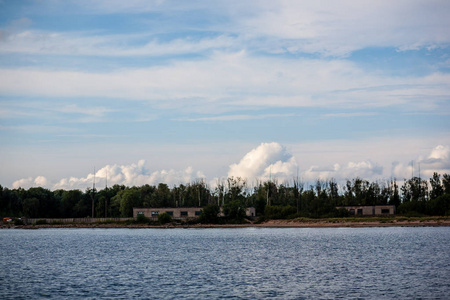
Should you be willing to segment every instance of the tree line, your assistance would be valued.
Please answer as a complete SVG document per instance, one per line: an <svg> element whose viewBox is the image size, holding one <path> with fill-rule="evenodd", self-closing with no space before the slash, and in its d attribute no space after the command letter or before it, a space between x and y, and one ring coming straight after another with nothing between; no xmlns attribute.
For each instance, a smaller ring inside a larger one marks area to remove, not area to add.
<svg viewBox="0 0 450 300"><path fill-rule="evenodd" d="M343 185L339 185L336 180L318 180L313 184L307 185L298 180L293 180L289 183L279 183L275 180L257 182L254 187L249 187L248 182L241 178L230 178L218 181L216 187L211 188L202 180L170 187L166 184L135 186L116 185L99 190L88 188L84 191L76 190L51 190L40 187L9 189L0 185L0 216L24 216L32 218L64 218L91 217L94 210L94 217L132 217L132 207L208 207L208 211L216 211L220 206L228 218L240 218L244 216L246 207L255 207L257 215L269 218L308 217L313 218L346 216L346 210L337 210L336 206L367 205L396 205L397 213L407 215L450 215L450 174L441 175L434 173L431 179L427 180L415 177L405 181L400 188L395 180L376 181L372 182L359 178L349 180Z"/></svg>

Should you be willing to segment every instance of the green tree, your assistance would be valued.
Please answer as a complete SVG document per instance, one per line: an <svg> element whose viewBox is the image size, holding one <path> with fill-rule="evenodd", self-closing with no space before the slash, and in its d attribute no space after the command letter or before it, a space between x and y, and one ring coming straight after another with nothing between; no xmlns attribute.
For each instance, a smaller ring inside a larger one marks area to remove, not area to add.
<svg viewBox="0 0 450 300"><path fill-rule="evenodd" d="M202 211L199 217L199 221L204 224L217 224L219 220L219 216L220 210L219 206L215 204L210 204L204 207L203 207Z"/></svg>
<svg viewBox="0 0 450 300"><path fill-rule="evenodd" d="M69 217L76 217L75 207L77 204L82 198L82 192L78 190L71 190L69 191L64 191L62 195L61 202L61 216L66 218Z"/></svg>
<svg viewBox="0 0 450 300"><path fill-rule="evenodd" d="M38 198L32 197L34 198L26 198L23 202L23 211L26 217L33 218L41 217L39 215L40 202Z"/></svg>
<svg viewBox="0 0 450 300"><path fill-rule="evenodd" d="M405 182L401 189L402 190L403 198L403 202L416 201L426 201L427 196L428 192L428 182L417 177L413 177Z"/></svg>
<svg viewBox="0 0 450 300"><path fill-rule="evenodd" d="M450 174L443 174L442 184L444 191L445 194L450 194Z"/></svg>
<svg viewBox="0 0 450 300"><path fill-rule="evenodd" d="M390 181L390 189L389 204L391 205L395 205L396 209L401 203L400 198L398 185L397 184L396 179Z"/></svg>
<svg viewBox="0 0 450 300"><path fill-rule="evenodd" d="M444 194L444 189L441 183L440 176L438 173L434 172L432 178L430 178L431 191L430 192L430 199L434 199Z"/></svg>
<svg viewBox="0 0 450 300"><path fill-rule="evenodd" d="M140 192L137 188L133 187L132 187L119 192L120 204L120 212L122 217L132 217L133 213L133 207L138 207L142 206L142 201L140 198Z"/></svg>
<svg viewBox="0 0 450 300"><path fill-rule="evenodd" d="M242 220L246 215L246 210L244 206L237 200L235 200L228 203L224 206L223 211L224 214L227 219L238 220Z"/></svg>

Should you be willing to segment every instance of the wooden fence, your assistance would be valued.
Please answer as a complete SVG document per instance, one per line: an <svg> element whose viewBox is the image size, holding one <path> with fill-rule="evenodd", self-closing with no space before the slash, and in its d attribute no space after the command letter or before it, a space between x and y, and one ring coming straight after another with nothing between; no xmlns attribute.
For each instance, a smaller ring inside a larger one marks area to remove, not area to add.
<svg viewBox="0 0 450 300"><path fill-rule="evenodd" d="M84 223L105 223L122 222L130 220L133 220L133 218L23 218L24 223L29 225L34 224L38 223L37 222L41 223L54 224L60 224L77 223L75 224Z"/></svg>

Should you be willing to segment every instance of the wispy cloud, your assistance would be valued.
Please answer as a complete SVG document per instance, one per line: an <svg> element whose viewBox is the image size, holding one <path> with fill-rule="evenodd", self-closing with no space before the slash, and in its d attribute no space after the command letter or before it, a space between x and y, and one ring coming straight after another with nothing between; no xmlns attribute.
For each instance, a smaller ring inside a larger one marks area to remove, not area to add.
<svg viewBox="0 0 450 300"><path fill-rule="evenodd" d="M393 3L389 1L350 1L340 2L333 1L319 2L287 1L274 1L258 4L258 13L252 17L240 19L241 26L247 29L255 35L271 37L273 51L320 53L324 55L339 56L345 56L359 49L370 47L392 47L402 50L423 48L440 45L448 45L450 38L445 29L450 26L450 22L446 15L450 8L448 1L436 1L432 3L421 1L397 1Z"/></svg>
<svg viewBox="0 0 450 300"><path fill-rule="evenodd" d="M296 115L294 114L274 114L252 115L247 115L237 114L235 115L227 115L215 116L207 117L193 118L177 119L177 121L199 122L200 121L236 121L251 120L264 119L273 118L292 117Z"/></svg>
<svg viewBox="0 0 450 300"><path fill-rule="evenodd" d="M164 66L122 70L108 73L50 71L31 69L0 69L0 93L7 95L16 95L50 97L103 97L125 99L143 100L155 103L164 103L169 107L178 107L204 99L217 106L254 107L268 106L279 107L298 107L307 106L344 108L349 107L353 108L388 107L395 105L406 110L423 109L439 110L442 98L450 96L449 74L437 73L420 77L391 77L364 71L351 62L339 60L333 61L307 60L309 59L293 60L278 58L255 58L242 53L227 54L217 53L207 59L177 62ZM369 89L374 86L385 86L385 89Z"/></svg>
<svg viewBox="0 0 450 300"><path fill-rule="evenodd" d="M1 36L0 53L14 53L46 55L96 56L109 57L146 56L169 56L174 55L200 53L220 49L234 49L238 43L235 38L225 35L221 35L214 37L208 37L198 38L190 37L173 39L169 41L159 41L157 37L147 34L111 35L88 32L69 33L61 32L53 32L30 30L15 32L3 31Z"/></svg>
<svg viewBox="0 0 450 300"><path fill-rule="evenodd" d="M428 1L422 0L377 1L355 0L317 2L288 0L260 1L222 1L120 0L72 1L51 0L15 3L8 1L0 3L2 22L0 30L0 128L2 141L0 163L8 172L0 173L0 180L12 182L11 177L24 179L31 184L43 182L42 178L36 181L41 160L53 165L52 174L58 174L62 163L71 164L78 179L87 178L80 172L78 153L89 146L89 153L105 158L104 149L120 149L103 161L121 162L120 166L128 166L123 157L137 161L142 158L155 158L147 153L157 145L166 149L183 149L173 156L162 150L155 155L159 170L183 170L190 165L197 165L213 178L227 173L227 166L236 164L243 175L244 166L240 162L247 152L258 145L264 140L277 140L288 145L285 158L263 163L263 168L254 174L265 177L268 166L282 174L291 174L294 159L305 177L342 176L353 173L371 176L400 176L407 166L408 160L422 159L422 164L440 168L426 151L438 145L448 145L448 121L450 92L449 55L450 2L443 0ZM47 178L71 177L65 173L61 175L42 174ZM212 148L218 133L223 146ZM190 152L186 150L186 140L196 146ZM90 162L91 155L85 155L81 163ZM53 178L47 182L48 187L59 181ZM83 147L72 149L82 139ZM151 172L147 171L142 178L148 180ZM251 126L241 127L246 120Z"/></svg>
<svg viewBox="0 0 450 300"><path fill-rule="evenodd" d="M373 116L378 115L378 113L372 112L350 112L346 113L335 113L325 114L321 116L324 118L338 118L357 117L362 117Z"/></svg>

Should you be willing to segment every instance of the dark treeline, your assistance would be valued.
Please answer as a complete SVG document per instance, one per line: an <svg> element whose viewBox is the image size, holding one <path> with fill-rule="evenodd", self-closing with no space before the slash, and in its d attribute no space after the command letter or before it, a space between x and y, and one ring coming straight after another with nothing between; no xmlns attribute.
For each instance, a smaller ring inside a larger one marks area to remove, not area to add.
<svg viewBox="0 0 450 300"><path fill-rule="evenodd" d="M335 206L356 205L395 205L399 214L408 215L450 215L450 175L434 173L433 177L428 180L415 177L405 181L400 188L395 180L370 182L359 178L348 180L342 187L333 179L325 181L318 180L315 184L307 186L296 180L289 184L279 184L275 181L258 182L254 188L248 187L247 182L240 178L229 178L218 183L216 188L210 189L205 182L200 180L189 184L171 187L162 183L156 186L146 185L139 187L127 187L123 185L117 185L99 190L87 189L83 192L79 190L59 190L51 191L41 187L11 189L0 186L0 216L24 216L32 218L55 218L88 217L92 216L92 203L94 203L94 217L132 217L132 207L195 207L216 206L223 207L225 215L231 218L242 217L246 207L255 207L257 215L272 219L292 217L337 217L346 215L346 210L337 210Z"/></svg>

